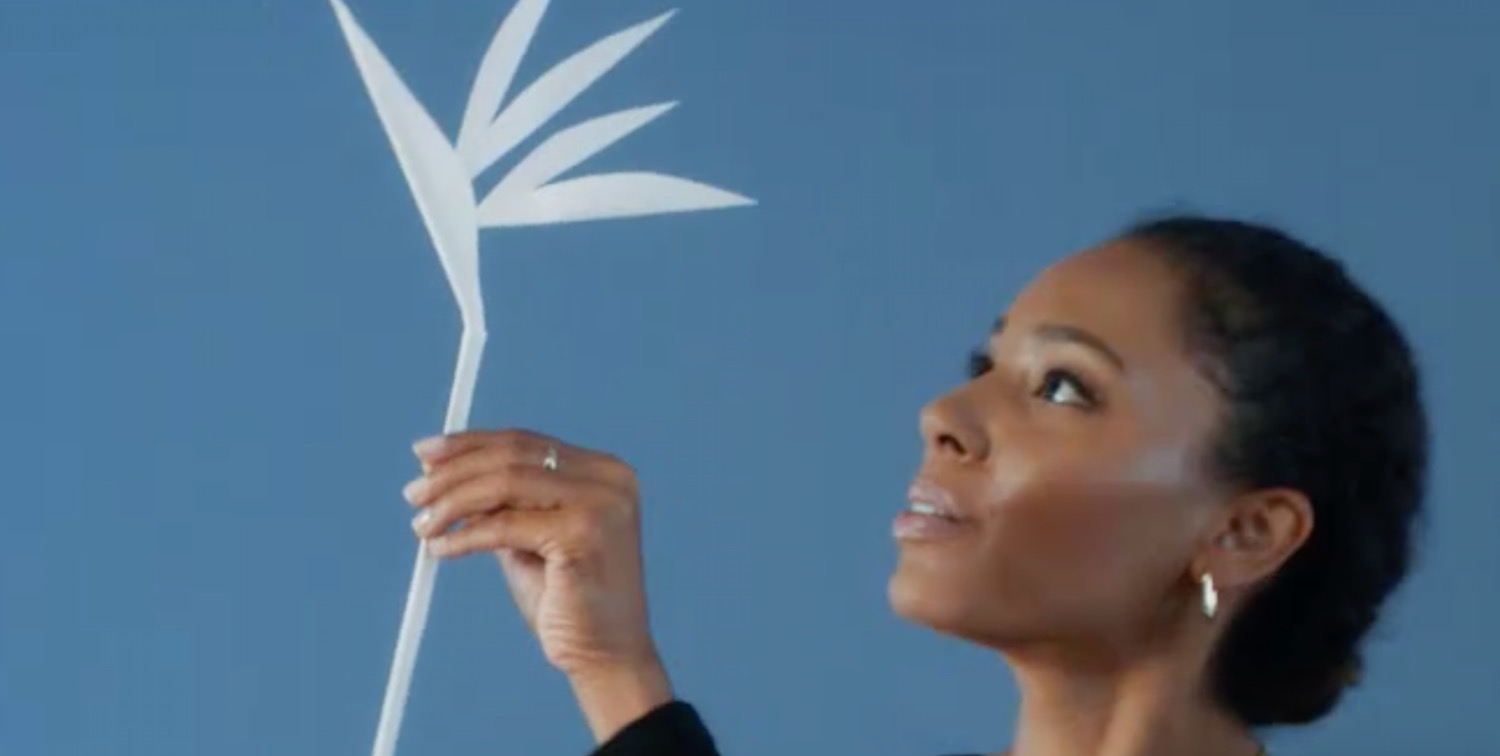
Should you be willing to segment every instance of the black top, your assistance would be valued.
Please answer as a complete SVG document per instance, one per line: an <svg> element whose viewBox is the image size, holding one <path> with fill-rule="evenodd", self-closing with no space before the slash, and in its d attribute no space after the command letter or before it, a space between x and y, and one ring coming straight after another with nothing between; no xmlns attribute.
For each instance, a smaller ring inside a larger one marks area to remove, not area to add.
<svg viewBox="0 0 1500 756"><path fill-rule="evenodd" d="M596 750L592 756L720 756L711 735L693 707L683 701L672 701L653 710L625 727Z"/></svg>
<svg viewBox="0 0 1500 756"><path fill-rule="evenodd" d="M712 737L694 708L684 701L673 701L658 707L627 726L593 752L593 756L721 756Z"/></svg>

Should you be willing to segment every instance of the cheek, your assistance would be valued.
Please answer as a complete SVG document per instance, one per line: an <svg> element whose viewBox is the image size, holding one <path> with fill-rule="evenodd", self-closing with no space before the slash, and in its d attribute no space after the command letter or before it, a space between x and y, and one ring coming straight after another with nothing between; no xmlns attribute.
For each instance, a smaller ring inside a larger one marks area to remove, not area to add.
<svg viewBox="0 0 1500 756"><path fill-rule="evenodd" d="M1118 465L1100 464L1109 457L1090 454L1087 462L1062 459L997 476L992 492L991 549L1015 574L1024 576L1033 589L1053 595L1091 596L1132 593L1131 582L1157 582L1190 549L1189 486L1166 455L1153 454Z"/></svg>

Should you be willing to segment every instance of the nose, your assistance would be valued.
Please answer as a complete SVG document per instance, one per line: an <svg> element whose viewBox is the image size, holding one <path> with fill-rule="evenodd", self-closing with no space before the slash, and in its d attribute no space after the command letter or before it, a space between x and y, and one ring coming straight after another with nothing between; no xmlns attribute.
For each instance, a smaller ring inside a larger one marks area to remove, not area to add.
<svg viewBox="0 0 1500 756"><path fill-rule="evenodd" d="M920 415L920 430L925 442L926 452L930 458L944 457L954 462L981 462L990 456L990 439L974 407L959 391L939 398L924 407Z"/></svg>

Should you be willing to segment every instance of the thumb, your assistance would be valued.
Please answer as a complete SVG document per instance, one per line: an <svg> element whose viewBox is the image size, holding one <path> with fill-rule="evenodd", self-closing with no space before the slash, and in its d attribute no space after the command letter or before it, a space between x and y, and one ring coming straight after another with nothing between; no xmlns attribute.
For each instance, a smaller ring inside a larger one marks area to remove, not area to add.
<svg viewBox="0 0 1500 756"><path fill-rule="evenodd" d="M503 575L511 592L529 625L534 623L536 609L545 586L545 560L538 555L507 549L495 552Z"/></svg>

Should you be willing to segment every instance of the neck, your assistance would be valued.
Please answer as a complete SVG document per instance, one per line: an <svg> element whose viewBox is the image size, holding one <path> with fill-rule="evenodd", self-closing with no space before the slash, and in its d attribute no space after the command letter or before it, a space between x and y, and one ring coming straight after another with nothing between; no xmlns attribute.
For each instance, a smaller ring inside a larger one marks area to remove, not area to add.
<svg viewBox="0 0 1500 756"><path fill-rule="evenodd" d="M1057 654L1012 654L1010 659L1023 697L1012 756L1254 756L1260 749L1246 729L1204 695L1199 665L1167 656L1107 662L1060 659Z"/></svg>

